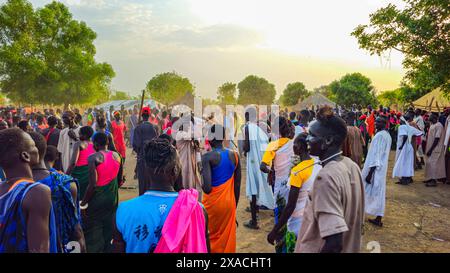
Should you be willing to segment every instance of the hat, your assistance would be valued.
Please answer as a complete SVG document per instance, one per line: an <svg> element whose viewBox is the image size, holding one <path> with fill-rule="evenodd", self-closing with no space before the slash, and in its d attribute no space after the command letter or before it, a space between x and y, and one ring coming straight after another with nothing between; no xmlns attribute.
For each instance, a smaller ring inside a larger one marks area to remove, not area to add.
<svg viewBox="0 0 450 273"><path fill-rule="evenodd" d="M149 107L143 107L142 110L141 114L143 114L150 115L151 111Z"/></svg>

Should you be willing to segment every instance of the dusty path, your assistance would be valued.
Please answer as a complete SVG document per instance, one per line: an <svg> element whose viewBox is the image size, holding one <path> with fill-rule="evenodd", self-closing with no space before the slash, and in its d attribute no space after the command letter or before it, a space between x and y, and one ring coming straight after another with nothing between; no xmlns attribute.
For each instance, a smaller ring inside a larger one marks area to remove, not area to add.
<svg viewBox="0 0 450 273"><path fill-rule="evenodd" d="M395 180L391 178L393 163L394 153L391 154L388 177L386 215L383 228L378 228L366 223L364 228L363 251L367 252L366 247L368 242L375 241L380 244L381 252L450 252L450 185L439 184L437 188L426 188L422 182L424 170L416 172L415 182L408 186L396 185ZM243 183L241 189L241 197L238 208L237 218L239 225L237 232L237 251L253 253L274 252L274 248L266 242L266 237L273 225L273 211L260 211L260 230L250 230L244 227L243 223L250 219L250 213L244 211L249 204L245 196L245 168L243 174ZM135 158L128 152L126 167L127 187L137 186L137 181L133 180L133 172L135 164ZM137 196L137 189L120 189L120 197L121 201Z"/></svg>

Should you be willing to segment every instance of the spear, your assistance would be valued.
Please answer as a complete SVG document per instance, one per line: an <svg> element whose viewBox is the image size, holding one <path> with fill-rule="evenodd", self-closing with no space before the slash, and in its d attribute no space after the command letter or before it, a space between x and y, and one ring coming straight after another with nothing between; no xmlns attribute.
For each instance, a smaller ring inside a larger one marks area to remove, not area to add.
<svg viewBox="0 0 450 273"><path fill-rule="evenodd" d="M138 119L138 125L141 121L142 117L142 111L144 102L145 90L146 89L142 90L142 94L140 106L140 110L139 114L140 112Z"/></svg>

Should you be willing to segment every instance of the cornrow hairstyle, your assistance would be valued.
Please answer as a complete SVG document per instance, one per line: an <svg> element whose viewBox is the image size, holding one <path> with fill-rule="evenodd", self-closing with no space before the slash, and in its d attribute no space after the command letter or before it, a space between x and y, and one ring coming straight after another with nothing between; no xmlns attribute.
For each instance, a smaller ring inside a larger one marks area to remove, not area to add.
<svg viewBox="0 0 450 273"><path fill-rule="evenodd" d="M327 128L334 137L338 145L342 145L347 135L347 126L345 121L341 118L335 115L332 108L328 106L323 106L325 107L320 108L316 116L317 121L323 126Z"/></svg>
<svg viewBox="0 0 450 273"><path fill-rule="evenodd" d="M145 163L146 167L150 169L154 174L168 174L178 163L178 157L177 152L174 146L170 144L168 140L164 139L156 138L146 143L144 147L144 155Z"/></svg>
<svg viewBox="0 0 450 273"><path fill-rule="evenodd" d="M24 137L23 138L24 131L18 128L9 128L0 131L0 167L7 168L17 163L10 159L15 157L23 151L25 150Z"/></svg>
<svg viewBox="0 0 450 273"><path fill-rule="evenodd" d="M38 133L33 131L34 132L29 132L29 134L33 140L34 141L39 153L39 160L43 159L46 153L47 147L47 145L46 140L42 134Z"/></svg>

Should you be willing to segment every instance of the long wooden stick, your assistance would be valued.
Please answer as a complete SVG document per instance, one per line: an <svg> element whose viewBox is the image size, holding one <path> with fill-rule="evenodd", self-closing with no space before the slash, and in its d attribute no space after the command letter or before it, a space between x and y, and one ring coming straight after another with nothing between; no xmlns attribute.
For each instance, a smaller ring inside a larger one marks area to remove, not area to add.
<svg viewBox="0 0 450 273"><path fill-rule="evenodd" d="M142 94L140 108L139 114L140 112L138 119L138 125L142 120L142 113L144 101L145 92L145 88L143 91L142 89Z"/></svg>

